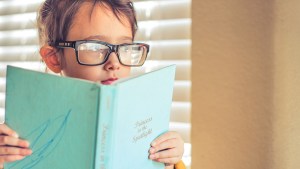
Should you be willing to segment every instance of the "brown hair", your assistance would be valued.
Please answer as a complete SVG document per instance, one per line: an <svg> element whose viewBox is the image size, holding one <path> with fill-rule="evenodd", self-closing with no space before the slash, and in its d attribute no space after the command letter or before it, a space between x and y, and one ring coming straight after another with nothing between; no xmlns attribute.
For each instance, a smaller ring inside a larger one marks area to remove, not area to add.
<svg viewBox="0 0 300 169"><path fill-rule="evenodd" d="M132 2L129 0L46 0L42 5L38 12L37 19L37 24L39 36L39 41L41 46L48 44L53 46L53 43L58 40L65 40L74 17L82 4L82 3L87 2L92 2L93 6L91 14L96 4L100 4L110 8L116 17L120 20L120 16L125 16L130 23L132 31L132 37L134 38L137 28L137 24L135 11Z"/></svg>

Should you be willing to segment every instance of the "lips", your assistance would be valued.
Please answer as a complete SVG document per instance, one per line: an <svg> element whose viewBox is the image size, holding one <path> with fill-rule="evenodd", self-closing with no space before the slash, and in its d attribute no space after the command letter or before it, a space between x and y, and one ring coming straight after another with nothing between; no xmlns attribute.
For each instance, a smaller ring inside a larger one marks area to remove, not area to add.
<svg viewBox="0 0 300 169"><path fill-rule="evenodd" d="M109 79L102 81L101 80L101 84L106 85L110 85L117 80L119 79L117 78L109 78Z"/></svg>

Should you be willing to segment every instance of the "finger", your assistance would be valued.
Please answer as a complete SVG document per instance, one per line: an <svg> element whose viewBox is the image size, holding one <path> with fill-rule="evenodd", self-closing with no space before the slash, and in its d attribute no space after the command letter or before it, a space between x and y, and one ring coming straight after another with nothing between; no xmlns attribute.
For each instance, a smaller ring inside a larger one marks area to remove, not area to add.
<svg viewBox="0 0 300 169"><path fill-rule="evenodd" d="M171 132L167 132L163 134L154 140L151 144L151 146L156 146L156 145L161 143L162 142L167 141L165 140L171 139L178 138L178 133L176 132L169 131Z"/></svg>
<svg viewBox="0 0 300 169"><path fill-rule="evenodd" d="M177 143L176 139L169 139L171 140L167 140L163 142L160 142L162 143L156 145L155 147L151 147L149 151L151 154L155 153L159 151L165 150L166 149L175 148L177 144Z"/></svg>
<svg viewBox="0 0 300 169"><path fill-rule="evenodd" d="M6 155L4 156L0 156L0 163L11 162L23 159L24 157L25 159L25 156L17 155Z"/></svg>
<svg viewBox="0 0 300 169"><path fill-rule="evenodd" d="M9 128L6 124L1 124L0 127L0 134L3 134L11 136L18 138L19 137L17 133L13 130Z"/></svg>
<svg viewBox="0 0 300 169"><path fill-rule="evenodd" d="M29 147L29 142L24 140L19 139L11 136L4 135L0 135L0 146L3 145L16 146L21 147L25 147L25 148Z"/></svg>
<svg viewBox="0 0 300 169"><path fill-rule="evenodd" d="M165 163L165 169L174 169L175 168L174 164Z"/></svg>
<svg viewBox="0 0 300 169"><path fill-rule="evenodd" d="M29 149L27 149L15 147L1 146L0 147L0 155L18 155L27 156L31 154L33 152Z"/></svg>
<svg viewBox="0 0 300 169"><path fill-rule="evenodd" d="M171 158L158 159L154 160L161 163L170 164L175 164L179 162L181 160L177 157L173 157Z"/></svg>
<svg viewBox="0 0 300 169"><path fill-rule="evenodd" d="M158 152L154 154L150 154L149 158L153 160L156 159L171 158L175 157L178 158L180 157L180 152L179 154L178 149L174 148L170 149Z"/></svg>

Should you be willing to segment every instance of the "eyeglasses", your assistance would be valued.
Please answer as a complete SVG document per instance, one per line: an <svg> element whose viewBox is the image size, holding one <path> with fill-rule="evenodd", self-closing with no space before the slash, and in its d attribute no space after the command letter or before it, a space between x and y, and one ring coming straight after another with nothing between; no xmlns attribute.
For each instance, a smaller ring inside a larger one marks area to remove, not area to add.
<svg viewBox="0 0 300 169"><path fill-rule="evenodd" d="M104 64L108 59L111 53L115 52L117 56L119 61L122 65L129 66L142 66L146 60L149 49L149 44L139 43L125 44L115 45L100 41L94 40L80 40L78 41L56 41L55 46L59 48L72 48L75 50L77 62L82 65L93 66Z"/></svg>

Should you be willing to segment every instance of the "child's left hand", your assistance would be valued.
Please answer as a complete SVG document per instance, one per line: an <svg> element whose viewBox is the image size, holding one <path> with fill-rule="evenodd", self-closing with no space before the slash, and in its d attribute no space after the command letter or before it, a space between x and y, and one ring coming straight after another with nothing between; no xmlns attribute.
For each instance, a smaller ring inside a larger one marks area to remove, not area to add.
<svg viewBox="0 0 300 169"><path fill-rule="evenodd" d="M184 149L184 142L180 135L176 132L168 132L164 134L155 139L151 144L151 148L149 150L150 155L149 156L150 159L159 162L167 164L169 166L173 166L180 161L183 155Z"/></svg>

